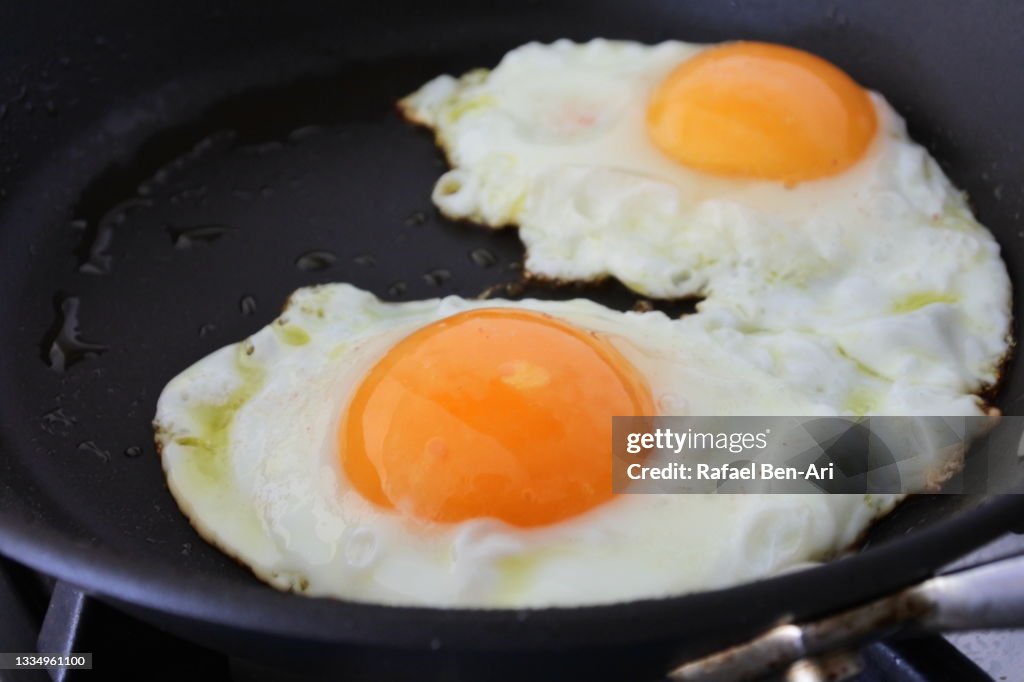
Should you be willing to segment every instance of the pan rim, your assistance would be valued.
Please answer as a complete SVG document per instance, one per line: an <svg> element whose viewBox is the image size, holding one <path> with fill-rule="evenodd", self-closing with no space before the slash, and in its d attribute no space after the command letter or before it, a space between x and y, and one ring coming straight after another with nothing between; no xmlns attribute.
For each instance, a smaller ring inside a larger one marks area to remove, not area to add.
<svg viewBox="0 0 1024 682"><path fill-rule="evenodd" d="M553 645L548 635L557 630L559 648L619 645L685 636L686 615L750 597L759 592L786 593L785 583L800 581L810 590L831 583L845 585L845 579L860 574L875 576L873 589L843 596L839 590L821 603L815 612L794 614L798 619L828 613L909 585L935 572L942 565L1012 530L1024 515L1024 492L995 495L983 501L978 507L935 522L922 530L799 572L778 575L719 589L651 599L566 607L477 609L380 604L281 592L259 582L227 590L221 581L204 577L186 580L155 561L121 556L108 549L82 543L60 532L0 511L0 554L119 606L272 636L341 645L378 645L414 649L435 649L438 641L460 650L539 650ZM878 571L903 556L919 558L899 572ZM768 624L743 623L758 629Z"/></svg>

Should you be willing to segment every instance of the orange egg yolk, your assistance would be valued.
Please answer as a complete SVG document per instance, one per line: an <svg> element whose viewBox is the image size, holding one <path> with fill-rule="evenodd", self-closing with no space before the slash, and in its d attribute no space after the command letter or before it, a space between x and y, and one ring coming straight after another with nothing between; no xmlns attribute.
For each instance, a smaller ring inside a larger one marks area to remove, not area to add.
<svg viewBox="0 0 1024 682"><path fill-rule="evenodd" d="M460 313L428 325L400 341L369 372L358 387L339 426L339 451L346 477L362 495L380 506L394 508L423 520L447 522L490 516L518 526L540 526L572 517L607 501L612 495L612 416L651 415L654 408L649 388L636 369L605 338L537 312L491 308Z"/></svg>
<svg viewBox="0 0 1024 682"><path fill-rule="evenodd" d="M876 134L877 116L868 94L841 70L821 58L803 51L779 45L750 42L736 42L709 49L680 64L658 87L648 102L646 122L649 137L664 154L691 168L716 175L780 181L788 184L830 176L849 168L862 157Z"/></svg>

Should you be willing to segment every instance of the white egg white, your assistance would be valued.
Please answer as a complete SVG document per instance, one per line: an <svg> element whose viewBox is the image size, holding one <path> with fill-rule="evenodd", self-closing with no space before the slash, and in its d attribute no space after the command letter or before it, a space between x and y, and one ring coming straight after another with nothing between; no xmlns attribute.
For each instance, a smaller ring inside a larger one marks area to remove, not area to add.
<svg viewBox="0 0 1024 682"><path fill-rule="evenodd" d="M709 46L672 42L650 45L597 39L581 45L564 40L548 45L530 43L509 52L493 70L476 69L458 78L440 75L400 103L408 119L433 129L453 168L438 179L432 198L442 213L493 227L516 225L527 250L526 270L534 275L561 280L590 280L612 275L638 292L654 297L702 296L698 318L706 328L729 328L744 334L800 332L826 338L880 378L973 392L995 383L1009 345L1010 283L996 241L973 217L964 199L925 150L908 138L904 122L879 94L870 93L879 123L879 134L860 163L835 176L790 186L775 182L716 177L688 169L664 155L649 141L644 122L647 102L655 88L676 66Z"/></svg>
<svg viewBox="0 0 1024 682"><path fill-rule="evenodd" d="M349 485L341 468L336 432L349 399L368 369L406 334L447 316L474 308L506 306L543 312L607 338L646 379L662 414L830 415L850 412L849 404L870 395L874 413L901 413L908 401L940 414L981 414L976 398L938 385L907 401L919 387L874 376L825 338L781 335L752 342L730 329L710 329L688 318L673 320L660 313L620 313L588 301L469 301L454 297L407 303L385 303L347 284L299 289L278 319L248 339L215 352L172 379L159 398L155 427L169 486L184 513L203 536L278 588L364 601L445 606L532 606L589 604L668 595L735 584L829 556L851 544L870 522L898 502L898 496L826 495L622 495L586 513L546 527L522 530L488 518L452 524L427 523L371 504Z"/></svg>

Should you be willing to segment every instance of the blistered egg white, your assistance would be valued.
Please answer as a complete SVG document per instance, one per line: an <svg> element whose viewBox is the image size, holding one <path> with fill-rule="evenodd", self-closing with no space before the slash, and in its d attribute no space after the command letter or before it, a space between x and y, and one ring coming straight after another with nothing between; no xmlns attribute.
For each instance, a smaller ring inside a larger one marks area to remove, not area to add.
<svg viewBox="0 0 1024 682"><path fill-rule="evenodd" d="M509 52L495 69L435 78L400 103L408 119L432 128L452 167L436 183L432 198L442 213L493 227L517 225L527 251L525 267L532 274L562 280L589 280L612 275L637 291L655 297L702 296L698 318L705 328L730 328L745 334L799 332L828 339L865 369L890 382L908 381L971 393L995 382L1009 344L1010 284L994 238L973 217L965 201L926 151L909 139L903 121L879 94L870 94L879 120L879 133L863 160L836 176L791 186L773 182L715 177L688 169L665 156L648 140L644 118L649 95L672 69L708 46L671 42L651 46L598 39L579 45L565 40L548 45L531 43Z"/></svg>
<svg viewBox="0 0 1024 682"><path fill-rule="evenodd" d="M749 344L733 330L707 329L688 318L672 320L660 313L620 313L588 301L467 301L455 297L407 303L384 303L355 287L339 284L302 289L294 293L280 318L246 340L214 352L174 378L160 395L155 424L168 484L180 507L203 536L274 585L306 593L385 603L478 606L528 606L586 604L674 594L729 585L825 557L849 545L877 517L895 505L896 496L826 495L622 495L584 514L547 527L521 530L490 519L448 524L426 523L372 505L348 485L342 469L336 437L339 420L361 378L396 342L417 328L466 309L505 306L541 311L607 337L647 380L662 415L830 415L849 412L858 400L870 400L873 413L902 413L907 386L866 373L825 339L793 336ZM981 414L975 398L932 386L929 406L942 414Z"/></svg>

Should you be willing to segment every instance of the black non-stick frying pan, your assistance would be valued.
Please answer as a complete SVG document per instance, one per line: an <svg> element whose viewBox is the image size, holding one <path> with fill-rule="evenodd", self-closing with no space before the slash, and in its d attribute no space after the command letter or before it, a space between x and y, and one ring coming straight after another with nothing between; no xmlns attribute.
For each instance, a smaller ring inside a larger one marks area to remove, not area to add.
<svg viewBox="0 0 1024 682"><path fill-rule="evenodd" d="M914 498L874 528L863 552L816 569L714 592L593 608L493 611L390 608L277 593L200 539L178 511L164 483L149 427L158 393L169 378L211 350L250 334L272 319L291 290L326 281L349 281L391 300L478 294L491 285L517 281L522 249L513 231L494 233L449 223L432 209L428 193L444 165L428 136L402 123L393 102L435 74L494 64L505 51L526 41L603 36L646 41L752 38L792 44L823 55L889 98L959 186L968 191L979 218L996 233L1013 277L1024 262L1024 40L1024 6L1015 3L670 1L568 3L392 2L290 3L272 7L201 2L5 3L0 16L0 551L37 569L71 581L168 630L240 654L379 678L416 671L451 679L532 674L643 679L686 657L754 634L783 617L822 614L923 577L944 562L1024 520L1024 496ZM619 285L608 283L593 288L530 291L550 298L584 295L623 309L637 300ZM1024 378L1019 365L1010 365L995 403L1011 414L1021 412Z"/></svg>

